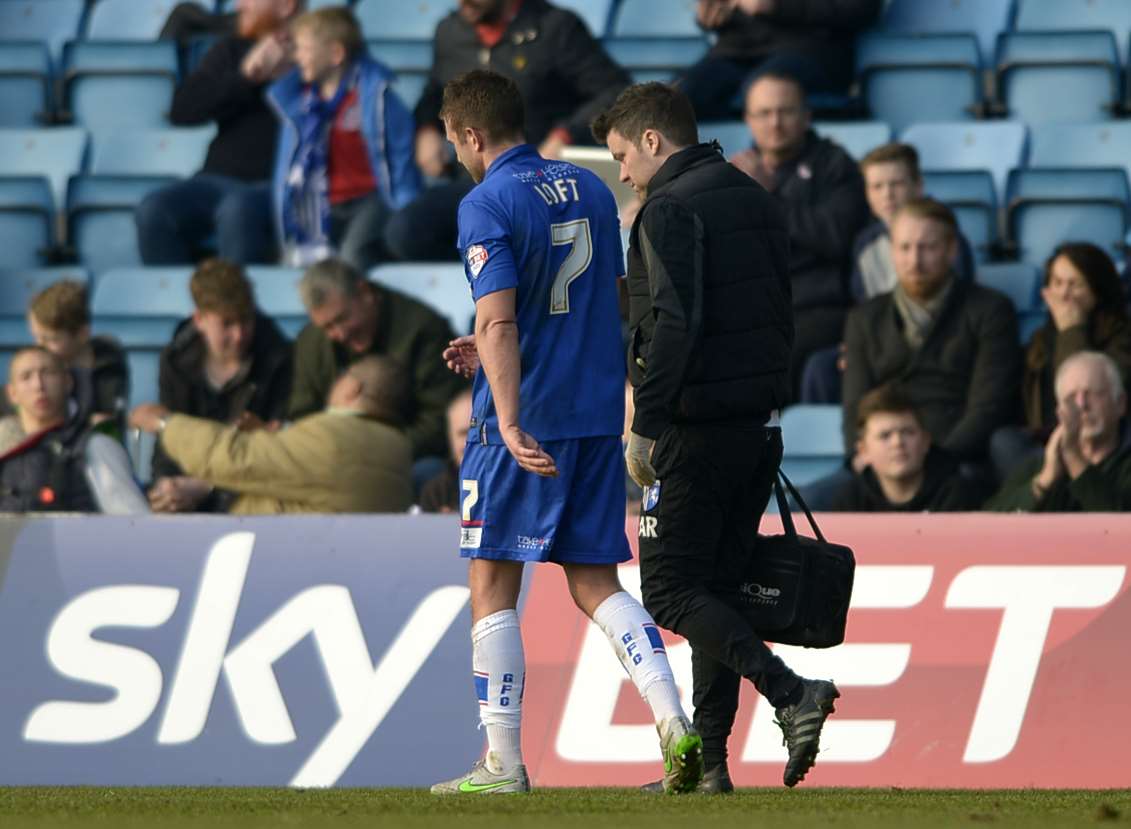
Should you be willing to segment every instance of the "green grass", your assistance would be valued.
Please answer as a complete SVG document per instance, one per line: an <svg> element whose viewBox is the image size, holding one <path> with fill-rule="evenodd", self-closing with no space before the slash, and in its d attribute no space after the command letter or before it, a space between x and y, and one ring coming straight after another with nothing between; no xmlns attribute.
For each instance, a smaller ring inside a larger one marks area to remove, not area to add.
<svg viewBox="0 0 1131 829"><path fill-rule="evenodd" d="M270 789L0 788L0 828L22 827L229 827L363 827L384 826L513 829L526 826L628 829L632 827L742 827L748 829L812 826L857 827L985 825L1054 827L1131 826L1131 791L943 791L880 789L747 789L727 797L665 797L645 795L630 789L582 789L542 790L528 796L481 796L436 798L421 790L371 789L301 791Z"/></svg>

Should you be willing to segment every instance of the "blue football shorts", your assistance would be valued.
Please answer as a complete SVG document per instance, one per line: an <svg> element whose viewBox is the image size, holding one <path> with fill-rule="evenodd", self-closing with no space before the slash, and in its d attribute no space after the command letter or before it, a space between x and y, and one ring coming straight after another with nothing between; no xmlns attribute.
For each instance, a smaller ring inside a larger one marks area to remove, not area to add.
<svg viewBox="0 0 1131 829"><path fill-rule="evenodd" d="M460 545L461 557L519 561L592 564L620 563L632 559L625 532L625 473L620 436L605 436L543 442L542 446L555 461L560 474L555 478L542 477L521 469L503 444L468 443L460 471L461 499L461 531Z"/></svg>

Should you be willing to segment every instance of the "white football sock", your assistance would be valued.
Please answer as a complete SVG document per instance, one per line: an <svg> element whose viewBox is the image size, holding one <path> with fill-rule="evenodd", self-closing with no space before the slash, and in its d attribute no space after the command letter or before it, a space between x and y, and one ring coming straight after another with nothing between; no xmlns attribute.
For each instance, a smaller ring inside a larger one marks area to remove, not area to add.
<svg viewBox="0 0 1131 829"><path fill-rule="evenodd" d="M658 725L671 717L684 715L678 692L659 630L650 615L635 598L626 592L622 591L609 596L594 612L593 619L603 630L640 694L651 709L655 720Z"/></svg>
<svg viewBox="0 0 1131 829"><path fill-rule="evenodd" d="M489 768L497 773L522 763L520 735L521 715L521 704L525 678L525 662L518 616L516 610L508 609L484 617L472 627L473 665L476 692L480 707L480 719L487 732L489 751L487 757Z"/></svg>

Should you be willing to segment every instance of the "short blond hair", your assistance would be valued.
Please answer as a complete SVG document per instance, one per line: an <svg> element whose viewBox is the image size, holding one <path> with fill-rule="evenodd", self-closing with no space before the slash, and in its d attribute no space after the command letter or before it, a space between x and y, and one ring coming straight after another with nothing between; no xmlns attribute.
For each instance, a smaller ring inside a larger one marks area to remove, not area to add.
<svg viewBox="0 0 1131 829"><path fill-rule="evenodd" d="M342 44L348 56L352 57L364 49L364 40L360 25L352 11L344 6L330 6L301 14L291 23L292 32L307 31L323 41Z"/></svg>

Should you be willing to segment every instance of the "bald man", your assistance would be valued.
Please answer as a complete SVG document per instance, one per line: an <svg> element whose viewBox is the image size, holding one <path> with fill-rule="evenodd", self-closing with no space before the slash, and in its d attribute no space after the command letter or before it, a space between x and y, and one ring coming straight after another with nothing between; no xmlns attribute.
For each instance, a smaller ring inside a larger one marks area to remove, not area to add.
<svg viewBox="0 0 1131 829"><path fill-rule="evenodd" d="M139 406L130 415L131 426L159 434L162 446L187 473L239 495L230 511L237 514L405 512L412 504L411 443L403 431L400 412L405 411L409 392L407 378L399 365L387 358L372 356L354 362L332 387L324 411L302 418L285 430L249 429L173 413L156 403Z"/></svg>

